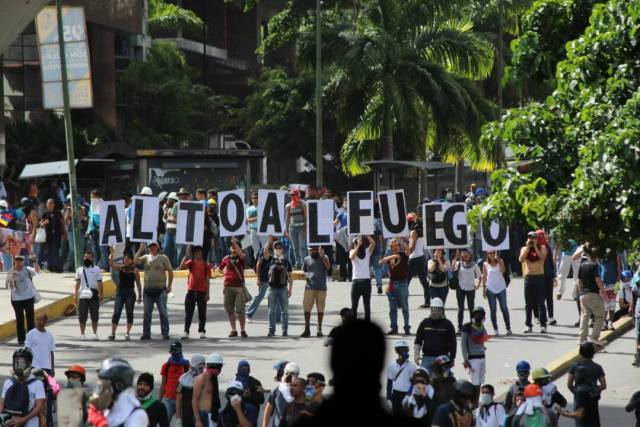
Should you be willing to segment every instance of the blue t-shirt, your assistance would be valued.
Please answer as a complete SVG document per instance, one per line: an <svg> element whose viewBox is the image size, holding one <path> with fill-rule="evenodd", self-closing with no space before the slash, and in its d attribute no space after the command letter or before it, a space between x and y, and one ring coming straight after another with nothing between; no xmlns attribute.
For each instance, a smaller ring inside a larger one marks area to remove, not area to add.
<svg viewBox="0 0 640 427"><path fill-rule="evenodd" d="M600 272L600 277L604 285L611 285L616 283L617 279L617 267L616 258L614 255L613 259L603 259L600 264L601 265Z"/></svg>
<svg viewBox="0 0 640 427"><path fill-rule="evenodd" d="M258 213L258 209L256 206L250 205L252 206L247 207L246 212L247 219L256 218L257 218ZM253 230L257 230L258 226L258 222L254 220L254 222L249 223L250 228Z"/></svg>
<svg viewBox="0 0 640 427"><path fill-rule="evenodd" d="M340 226L339 228L342 228L347 226L348 222L348 216L346 212L344 211L340 212L339 212L336 217L338 219Z"/></svg>

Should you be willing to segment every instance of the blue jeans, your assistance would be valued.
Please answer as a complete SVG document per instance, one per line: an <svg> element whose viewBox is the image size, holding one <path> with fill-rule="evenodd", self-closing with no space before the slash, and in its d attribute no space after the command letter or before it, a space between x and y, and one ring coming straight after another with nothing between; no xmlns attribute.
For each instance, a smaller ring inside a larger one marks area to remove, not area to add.
<svg viewBox="0 0 640 427"><path fill-rule="evenodd" d="M177 267L175 258L176 256L176 247L175 243L176 239L176 233L167 231L164 236L164 243L162 249L162 253L169 258L169 260L173 268Z"/></svg>
<svg viewBox="0 0 640 427"><path fill-rule="evenodd" d="M307 252L306 249L306 235L304 226L295 226L291 225L289 228L289 237L293 251L294 255L294 260L293 264L296 266L301 266L305 257Z"/></svg>
<svg viewBox="0 0 640 427"><path fill-rule="evenodd" d="M288 327L288 291L287 286L280 288L269 287L268 300L268 308L269 332L274 333L276 324L276 313L279 309L282 314L282 331L287 333Z"/></svg>
<svg viewBox="0 0 640 427"><path fill-rule="evenodd" d="M430 286L429 289L429 295L432 301L435 298L440 298L446 306L446 301L449 290L449 286L438 287Z"/></svg>
<svg viewBox="0 0 640 427"><path fill-rule="evenodd" d="M253 299L250 303L248 308L246 310L246 317L251 319L257 310L265 295L269 286L267 282L261 282L259 287L259 291L257 295Z"/></svg>
<svg viewBox="0 0 640 427"><path fill-rule="evenodd" d="M489 290L487 290L487 296L490 309L490 316L492 324L494 329L498 329L497 319L496 300L499 304L506 327L507 331L511 329L510 324L510 317L507 304L507 294L506 289L501 292L496 294L493 293Z"/></svg>
<svg viewBox="0 0 640 427"><path fill-rule="evenodd" d="M151 295L146 291L143 292L143 303L144 307L143 324L143 336L147 337L151 337L151 326L154 304L157 306L160 317L161 333L163 337L169 336L169 322L167 308L167 295L165 289L157 296Z"/></svg>
<svg viewBox="0 0 640 427"><path fill-rule="evenodd" d="M409 294L408 283L405 281L392 282L395 287L394 292L386 294L389 301L389 308L390 326L391 330L396 331L398 330L398 325L397 320L398 314L397 310L401 307L404 323L404 330L408 333L410 329L409 318L409 302L408 304Z"/></svg>
<svg viewBox="0 0 640 427"><path fill-rule="evenodd" d="M161 401L163 401L162 402L166 408L169 422L171 422L172 417L175 415L176 409L176 400L174 399L165 398L163 397Z"/></svg>
<svg viewBox="0 0 640 427"><path fill-rule="evenodd" d="M376 280L376 286L381 288L382 284L382 268L379 263L381 256L380 254L372 254L370 257L370 264L374 271L374 275Z"/></svg>
<svg viewBox="0 0 640 427"><path fill-rule="evenodd" d="M432 367L434 360L438 357L436 356L427 356L423 355L422 358L421 363L421 367L425 368L431 375L432 373Z"/></svg>

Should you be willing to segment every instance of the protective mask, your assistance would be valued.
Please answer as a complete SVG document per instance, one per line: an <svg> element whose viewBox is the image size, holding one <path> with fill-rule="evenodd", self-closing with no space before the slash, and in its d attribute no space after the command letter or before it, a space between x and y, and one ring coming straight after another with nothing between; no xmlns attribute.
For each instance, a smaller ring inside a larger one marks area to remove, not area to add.
<svg viewBox="0 0 640 427"><path fill-rule="evenodd" d="M482 393L480 396L479 401L481 406L487 406L491 404L493 400L493 396L490 394L486 393Z"/></svg>
<svg viewBox="0 0 640 427"><path fill-rule="evenodd" d="M215 376L217 376L220 374L221 370L218 368L206 368L206 370L207 374Z"/></svg>
<svg viewBox="0 0 640 427"><path fill-rule="evenodd" d="M408 360L409 358L409 353L408 351L405 351L398 353L398 356L403 360Z"/></svg>
<svg viewBox="0 0 640 427"><path fill-rule="evenodd" d="M529 373L518 373L518 378L521 383L525 383L528 382Z"/></svg>
<svg viewBox="0 0 640 427"><path fill-rule="evenodd" d="M319 258L319 253L317 252L313 252L309 254L311 255L310 256L315 259Z"/></svg>
<svg viewBox="0 0 640 427"><path fill-rule="evenodd" d="M442 319L444 316L444 311L443 309L438 307L439 308L433 308L431 309L430 318L436 320Z"/></svg>
<svg viewBox="0 0 640 427"><path fill-rule="evenodd" d="M283 256L283 250L281 249L276 249L274 252L276 257L278 258L282 258Z"/></svg>
<svg viewBox="0 0 640 427"><path fill-rule="evenodd" d="M13 358L13 372L15 376L23 378L27 378L31 372L31 367L29 363L24 357Z"/></svg>
<svg viewBox="0 0 640 427"><path fill-rule="evenodd" d="M172 359L177 361L182 359L183 355L182 352L173 352L169 354L171 354Z"/></svg>
<svg viewBox="0 0 640 427"><path fill-rule="evenodd" d="M104 380L99 380L96 384L93 392L89 399L89 403L94 405L98 410L105 410L110 408L113 402L113 389L111 385L110 381Z"/></svg>
<svg viewBox="0 0 640 427"><path fill-rule="evenodd" d="M305 390L305 394L307 399L311 399L315 393L315 388L312 386L307 386Z"/></svg>
<svg viewBox="0 0 640 427"><path fill-rule="evenodd" d="M480 324L483 322L483 317L477 316L475 317L474 318L474 323L479 325Z"/></svg>
<svg viewBox="0 0 640 427"><path fill-rule="evenodd" d="M87 259L86 258L83 262L83 264L85 267L89 267L94 263L91 260Z"/></svg>
<svg viewBox="0 0 640 427"><path fill-rule="evenodd" d="M192 366L191 369L194 374L197 375L201 374L204 370L204 365L195 365L197 366Z"/></svg>
<svg viewBox="0 0 640 427"><path fill-rule="evenodd" d="M70 379L67 383L67 388L82 388L82 382L79 380L74 380Z"/></svg>

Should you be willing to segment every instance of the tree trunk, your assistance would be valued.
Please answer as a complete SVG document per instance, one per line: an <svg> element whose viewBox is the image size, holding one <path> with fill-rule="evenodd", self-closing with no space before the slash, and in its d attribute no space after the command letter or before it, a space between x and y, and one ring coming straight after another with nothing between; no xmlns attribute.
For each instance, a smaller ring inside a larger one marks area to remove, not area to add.
<svg viewBox="0 0 640 427"><path fill-rule="evenodd" d="M455 166L455 185L454 192L457 193L462 191L464 176L463 178L464 166L464 161L462 160L458 160Z"/></svg>

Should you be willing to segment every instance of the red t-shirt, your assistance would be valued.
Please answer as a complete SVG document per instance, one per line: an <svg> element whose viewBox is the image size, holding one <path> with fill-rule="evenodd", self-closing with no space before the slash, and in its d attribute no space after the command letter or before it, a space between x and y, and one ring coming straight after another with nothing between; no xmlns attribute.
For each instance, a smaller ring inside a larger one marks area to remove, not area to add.
<svg viewBox="0 0 640 427"><path fill-rule="evenodd" d="M237 287L243 287L243 277L238 275L232 265L232 261L230 256L226 256L221 262L218 267L218 269L224 271L223 280L224 286ZM244 270L244 262L241 258L236 258L236 267L239 273L242 275Z"/></svg>
<svg viewBox="0 0 640 427"><path fill-rule="evenodd" d="M207 292L207 277L211 275L211 268L210 264L202 260L190 260L185 263L185 265L190 272L188 280L188 290L203 292Z"/></svg>
<svg viewBox="0 0 640 427"><path fill-rule="evenodd" d="M161 376L166 378L166 380L163 397L171 399L176 399L177 397L176 393L179 379L183 374L189 370L189 364L183 365L173 363L168 366L168 362L164 362L162 366L161 371Z"/></svg>

